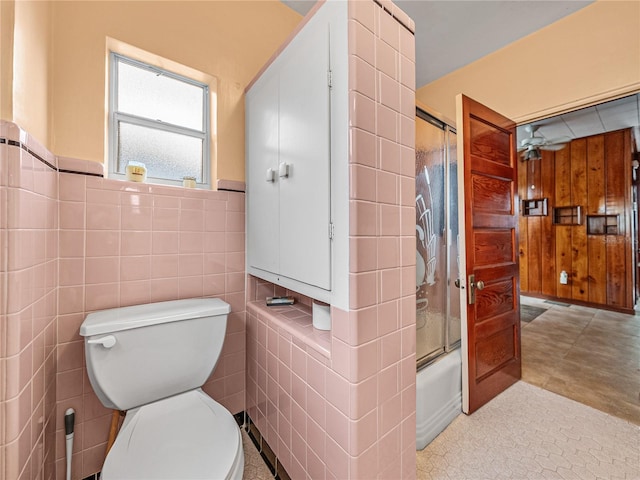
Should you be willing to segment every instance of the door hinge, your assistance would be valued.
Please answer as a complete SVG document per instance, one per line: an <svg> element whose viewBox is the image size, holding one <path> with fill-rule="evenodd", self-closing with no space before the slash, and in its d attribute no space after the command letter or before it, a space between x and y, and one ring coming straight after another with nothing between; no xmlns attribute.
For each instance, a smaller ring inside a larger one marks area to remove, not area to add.
<svg viewBox="0 0 640 480"><path fill-rule="evenodd" d="M332 86L332 71L330 70L328 70L327 75L328 86L331 90Z"/></svg>
<svg viewBox="0 0 640 480"><path fill-rule="evenodd" d="M334 237L334 225L333 223L329 223L329 239L333 239Z"/></svg>

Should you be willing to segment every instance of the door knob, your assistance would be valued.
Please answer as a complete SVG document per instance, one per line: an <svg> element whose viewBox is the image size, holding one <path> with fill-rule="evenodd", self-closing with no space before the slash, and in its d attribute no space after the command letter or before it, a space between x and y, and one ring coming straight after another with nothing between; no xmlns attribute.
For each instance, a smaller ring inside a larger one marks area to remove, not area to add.
<svg viewBox="0 0 640 480"><path fill-rule="evenodd" d="M279 177L284 178L288 178L289 176L289 166L290 165L285 162L281 162L279 165Z"/></svg>
<svg viewBox="0 0 640 480"><path fill-rule="evenodd" d="M266 181L271 183L275 181L275 173L273 169L272 168L268 168L266 174Z"/></svg>
<svg viewBox="0 0 640 480"><path fill-rule="evenodd" d="M480 280L476 282L475 287L479 290L483 290L485 286L484 282L481 280Z"/></svg>

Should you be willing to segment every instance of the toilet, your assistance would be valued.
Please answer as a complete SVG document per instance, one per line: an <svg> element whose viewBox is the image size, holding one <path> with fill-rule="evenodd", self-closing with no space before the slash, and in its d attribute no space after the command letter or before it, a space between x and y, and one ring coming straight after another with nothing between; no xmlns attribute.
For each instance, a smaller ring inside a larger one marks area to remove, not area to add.
<svg viewBox="0 0 640 480"><path fill-rule="evenodd" d="M240 429L230 412L202 391L201 387L215 368L222 349L230 306L219 299L187 299L104 310L89 314L81 325L80 334L84 337L87 368L90 381L99 399L107 408L127 411L122 427L105 461L101 476L103 480L216 479L242 480L244 457Z"/></svg>

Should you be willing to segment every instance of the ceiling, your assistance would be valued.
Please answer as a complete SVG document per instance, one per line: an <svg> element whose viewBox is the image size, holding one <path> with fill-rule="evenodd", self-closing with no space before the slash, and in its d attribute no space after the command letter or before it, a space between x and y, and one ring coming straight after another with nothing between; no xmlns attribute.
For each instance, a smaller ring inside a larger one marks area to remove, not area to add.
<svg viewBox="0 0 640 480"><path fill-rule="evenodd" d="M636 151L640 151L640 93L587 108L581 109L546 119L537 121L531 124L538 126L537 135L542 136L551 141L555 138L567 136L573 139L599 134L626 128L634 128ZM525 129L525 125L517 126L517 133L518 143L530 135Z"/></svg>
<svg viewBox="0 0 640 480"><path fill-rule="evenodd" d="M416 84L418 88L433 81L558 20L590 4L591 0L396 0L396 4L414 20L416 25ZM632 96L533 123L539 125L538 134L548 138L566 136L577 138L629 127L636 127L636 147L640 151L640 95ZM280 0L304 16L314 4L316 0ZM518 127L518 142L529 135L523 126Z"/></svg>
<svg viewBox="0 0 640 480"><path fill-rule="evenodd" d="M593 0L403 0L394 0L396 4L415 21L416 51L416 84L419 88L498 49L590 4ZM299 13L305 15L314 6L315 0L280 0Z"/></svg>

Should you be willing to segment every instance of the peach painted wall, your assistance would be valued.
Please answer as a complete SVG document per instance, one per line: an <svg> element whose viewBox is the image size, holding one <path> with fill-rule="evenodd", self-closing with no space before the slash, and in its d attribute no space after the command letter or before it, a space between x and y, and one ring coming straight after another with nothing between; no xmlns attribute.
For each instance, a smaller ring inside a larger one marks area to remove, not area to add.
<svg viewBox="0 0 640 480"><path fill-rule="evenodd" d="M415 478L416 379L415 346L415 150L415 50L413 34L373 1L349 2L349 133L350 137L349 186L349 281L350 295L348 311L331 307L332 327L330 333L313 330L309 308L273 309L264 306L264 296L283 293L280 287L249 277L247 323L247 411L291 478L369 479L374 478ZM385 7L412 29L414 23L391 2L383 2Z"/></svg>
<svg viewBox="0 0 640 480"><path fill-rule="evenodd" d="M8 122L0 122L0 137L6 141L0 144L0 249L3 253L0 257L0 478L8 480L38 478L47 480L55 478L56 380L57 347L56 343L58 247L57 173L55 169L56 159L31 137ZM32 153L19 146L7 145L7 141L19 142ZM49 162L51 168L34 156Z"/></svg>
<svg viewBox="0 0 640 480"><path fill-rule="evenodd" d="M418 89L416 95L418 100L448 118L455 119L455 95L463 93L520 123L561 113L635 92L640 90L640 1L597 1L592 4L534 33Z"/></svg>
<svg viewBox="0 0 640 480"><path fill-rule="evenodd" d="M91 2L53 2L53 77L52 108L55 131L51 147L57 155L103 162L105 158L105 92L106 38L110 37L208 74L217 78L218 178L244 181L244 88L270 56L300 20L301 16L278 1L128 2L95 1Z"/></svg>
<svg viewBox="0 0 640 480"><path fill-rule="evenodd" d="M15 0L7 0L0 2L0 119L12 120L13 116L13 46L14 42L13 38L15 14Z"/></svg>
<svg viewBox="0 0 640 480"><path fill-rule="evenodd" d="M52 35L51 21L52 15L52 2L18 1L10 0L2 2L1 19L1 48L2 58L0 62L2 86L0 92L0 118L16 123L44 143L44 147L50 147L49 141L50 101L49 96Z"/></svg>
<svg viewBox="0 0 640 480"><path fill-rule="evenodd" d="M94 162L53 156L26 132L9 122L0 122L0 145L0 244L9 254L1 257L0 277L2 289L0 320L0 426L0 463L3 480L42 478L64 478L64 411L71 406L76 412L73 466L73 480L85 477L100 470L104 456L111 412L102 406L92 390L86 372L83 341L78 330L87 313L99 309L182 298L216 296L232 305L221 360L203 389L233 413L245 410L245 337L244 192L188 190L180 188L108 180L91 175L102 168ZM50 164L50 168L17 145L7 144L8 139L33 149ZM57 173L57 168L79 173Z"/></svg>

